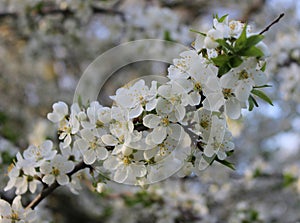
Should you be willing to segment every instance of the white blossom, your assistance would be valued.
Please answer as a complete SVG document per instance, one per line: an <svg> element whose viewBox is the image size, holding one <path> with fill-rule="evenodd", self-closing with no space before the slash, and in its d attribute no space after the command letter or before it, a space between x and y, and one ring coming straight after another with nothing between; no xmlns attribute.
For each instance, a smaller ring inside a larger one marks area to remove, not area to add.
<svg viewBox="0 0 300 223"><path fill-rule="evenodd" d="M42 180L45 183L49 185L53 184L56 180L58 182L57 183L61 185L65 185L69 183L70 180L68 175L66 174L70 172L74 169L74 163L66 158L59 154L58 154L50 161L45 162L41 165L40 170L43 175Z"/></svg>
<svg viewBox="0 0 300 223"><path fill-rule="evenodd" d="M30 209L25 209L22 205L21 200L21 196L16 196L13 201L11 206L7 201L0 199L0 222L3 223L8 223L12 222L21 223L29 223L38 222L37 215L36 217L36 212Z"/></svg>

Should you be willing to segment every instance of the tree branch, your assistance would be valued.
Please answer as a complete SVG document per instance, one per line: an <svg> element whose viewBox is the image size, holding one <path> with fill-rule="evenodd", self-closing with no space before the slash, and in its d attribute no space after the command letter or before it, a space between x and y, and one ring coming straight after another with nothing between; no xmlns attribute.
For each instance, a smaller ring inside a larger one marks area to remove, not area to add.
<svg viewBox="0 0 300 223"><path fill-rule="evenodd" d="M280 20L284 15L284 13L281 13L277 19L275 20L269 25L259 33L261 35L267 31L275 24L279 22Z"/></svg>
<svg viewBox="0 0 300 223"><path fill-rule="evenodd" d="M60 186L57 182L56 182L51 185L47 187L43 188L43 190L29 203L26 207L26 209L32 208L33 209L44 199L49 195L57 188ZM92 167L88 165L83 162L80 162L80 163L76 165L74 169L69 173L67 175L70 177L77 172L81 170L89 167L90 168Z"/></svg>

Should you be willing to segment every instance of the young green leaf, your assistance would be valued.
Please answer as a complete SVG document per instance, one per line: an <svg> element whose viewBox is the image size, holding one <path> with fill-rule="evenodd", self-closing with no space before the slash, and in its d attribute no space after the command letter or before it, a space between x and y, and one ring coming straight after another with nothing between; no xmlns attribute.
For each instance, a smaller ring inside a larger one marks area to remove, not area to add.
<svg viewBox="0 0 300 223"><path fill-rule="evenodd" d="M193 29L190 29L190 32L193 32L201 35L205 37L208 36L204 33Z"/></svg>
<svg viewBox="0 0 300 223"><path fill-rule="evenodd" d="M265 61L261 69L262 72L265 72L267 63Z"/></svg>
<svg viewBox="0 0 300 223"><path fill-rule="evenodd" d="M247 24L244 24L244 27L241 34L237 40L236 40L234 48L237 50L235 51L238 51L244 48L246 44L247 38L246 34Z"/></svg>
<svg viewBox="0 0 300 223"><path fill-rule="evenodd" d="M219 66L223 66L226 65L229 61L230 57L226 55L220 55L214 58L211 58L211 59L215 65L221 67Z"/></svg>
<svg viewBox="0 0 300 223"><path fill-rule="evenodd" d="M218 22L221 23L225 20L228 15L229 14L227 14L223 15L221 18L217 18Z"/></svg>
<svg viewBox="0 0 300 223"><path fill-rule="evenodd" d="M232 51L233 53L234 49L231 45L226 42L226 40L222 39L218 39L216 40L215 41L221 45L219 46L221 46L227 50Z"/></svg>
<svg viewBox="0 0 300 223"><path fill-rule="evenodd" d="M272 100L262 91L255 89L254 89L250 92L253 94L257 96L268 103L273 106Z"/></svg>
<svg viewBox="0 0 300 223"><path fill-rule="evenodd" d="M233 56L235 57L231 57L229 61L229 66L232 68L237 67L242 64L243 60L238 56Z"/></svg>
<svg viewBox="0 0 300 223"><path fill-rule="evenodd" d="M248 37L246 41L245 48L248 48L254 46L261 41L263 41L261 40L265 37L262 35L254 35L249 37Z"/></svg>
<svg viewBox="0 0 300 223"><path fill-rule="evenodd" d="M235 168L234 164L226 160L221 160L217 158L215 160L225 166L233 170L235 170Z"/></svg>
<svg viewBox="0 0 300 223"><path fill-rule="evenodd" d="M255 105L255 107L259 107L259 106L257 102L253 96L251 94L248 99L249 105L249 106L248 110L251 111L252 111Z"/></svg>
<svg viewBox="0 0 300 223"><path fill-rule="evenodd" d="M242 50L238 53L242 56L255 57L259 57L257 58L264 56L263 52L258 48L254 46L253 46L247 49Z"/></svg>
<svg viewBox="0 0 300 223"><path fill-rule="evenodd" d="M224 75L225 74L230 71L231 68L230 67L228 64L224 64L224 65L219 67L218 73L218 77L220 77Z"/></svg>
<svg viewBox="0 0 300 223"><path fill-rule="evenodd" d="M255 86L252 88L263 88L272 87L272 85L263 85L259 86Z"/></svg>

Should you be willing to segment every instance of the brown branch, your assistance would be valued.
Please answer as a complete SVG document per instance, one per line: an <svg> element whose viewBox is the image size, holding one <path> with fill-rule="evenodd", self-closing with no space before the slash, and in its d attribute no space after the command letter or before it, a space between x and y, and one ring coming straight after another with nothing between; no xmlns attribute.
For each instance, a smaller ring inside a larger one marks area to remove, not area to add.
<svg viewBox="0 0 300 223"><path fill-rule="evenodd" d="M275 20L269 25L259 33L261 35L267 31L275 24L279 22L280 20L284 15L284 13L283 13L281 14L280 14L278 18Z"/></svg>
<svg viewBox="0 0 300 223"><path fill-rule="evenodd" d="M60 186L57 182L56 182L51 185L47 187L43 188L43 190L29 203L26 207L26 209L32 208L33 209L44 199L49 195L57 188ZM80 162L80 163L76 165L74 169L69 173L67 175L70 177L77 172L83 169L87 168L91 168L91 166L87 165L83 162Z"/></svg>

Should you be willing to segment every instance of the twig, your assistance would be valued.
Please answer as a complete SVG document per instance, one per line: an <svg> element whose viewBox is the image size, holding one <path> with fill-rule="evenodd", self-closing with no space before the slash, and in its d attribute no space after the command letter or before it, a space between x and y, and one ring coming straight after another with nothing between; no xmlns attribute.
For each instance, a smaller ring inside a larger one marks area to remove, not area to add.
<svg viewBox="0 0 300 223"><path fill-rule="evenodd" d="M280 20L284 15L284 13L283 13L281 14L280 14L278 18L275 20L269 25L259 33L261 35L267 31L275 24L279 22Z"/></svg>
<svg viewBox="0 0 300 223"><path fill-rule="evenodd" d="M26 209L32 208L33 209L44 199L49 195L57 188L60 186L56 181L55 183L54 183L48 187L46 187L30 202L26 207ZM74 174L80 170L87 168L91 168L90 166L85 164L84 162L80 162L80 163L76 165L74 169L69 173L67 175L70 177Z"/></svg>

